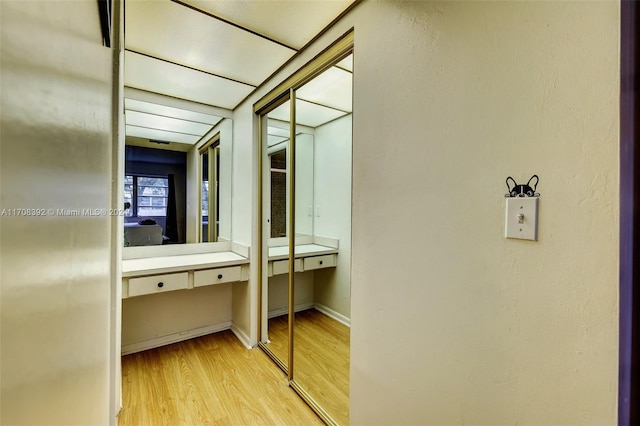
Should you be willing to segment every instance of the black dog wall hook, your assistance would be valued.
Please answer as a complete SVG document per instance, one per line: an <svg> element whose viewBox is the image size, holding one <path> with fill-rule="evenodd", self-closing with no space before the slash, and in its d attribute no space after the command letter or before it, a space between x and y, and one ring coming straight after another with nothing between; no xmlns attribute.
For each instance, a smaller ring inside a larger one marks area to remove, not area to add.
<svg viewBox="0 0 640 426"><path fill-rule="evenodd" d="M506 180L506 184L509 192L504 197L538 197L541 195L535 192L539 179L537 175L533 175L526 184L518 184L513 178L509 176Z"/></svg>

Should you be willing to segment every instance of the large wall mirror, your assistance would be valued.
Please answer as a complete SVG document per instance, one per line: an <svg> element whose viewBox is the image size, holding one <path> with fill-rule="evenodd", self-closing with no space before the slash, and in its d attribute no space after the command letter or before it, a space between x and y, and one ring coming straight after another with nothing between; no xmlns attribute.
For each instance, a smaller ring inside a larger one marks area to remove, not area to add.
<svg viewBox="0 0 640 426"><path fill-rule="evenodd" d="M314 72L308 73L315 63L308 64L307 77L292 83L288 92L257 112L260 118L262 163L262 225L261 328L260 345L287 374L291 385L328 424L349 424L349 374L351 242L352 98L352 46L345 42L340 48L327 54L333 54L332 60L316 65Z"/></svg>
<svg viewBox="0 0 640 426"><path fill-rule="evenodd" d="M144 246L155 256L163 254L162 246L208 242L231 241L231 182L232 124L230 119L187 109L189 105L179 108L125 97L125 118L126 126L124 176L124 235L125 257L128 248L136 247L135 251L140 252Z"/></svg>
<svg viewBox="0 0 640 426"><path fill-rule="evenodd" d="M209 141L199 148L200 158L199 174L200 192L199 222L199 232L200 230L199 242L217 242L220 230L220 223L218 218L220 217L220 189L219 185L220 181L220 133L216 133Z"/></svg>

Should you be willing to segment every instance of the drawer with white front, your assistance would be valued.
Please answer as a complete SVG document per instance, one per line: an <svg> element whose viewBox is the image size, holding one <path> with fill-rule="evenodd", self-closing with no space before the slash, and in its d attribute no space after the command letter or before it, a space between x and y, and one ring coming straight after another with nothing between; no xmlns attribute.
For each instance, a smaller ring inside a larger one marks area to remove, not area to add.
<svg viewBox="0 0 640 426"><path fill-rule="evenodd" d="M281 260L279 261L274 261L272 267L273 275L287 274L289 271L289 260ZM294 268L294 272L303 272L303 264L302 259L295 259Z"/></svg>
<svg viewBox="0 0 640 426"><path fill-rule="evenodd" d="M304 263L303 265L304 271L319 269L324 268L335 267L337 263L337 254L329 254L327 255L307 257L303 259Z"/></svg>
<svg viewBox="0 0 640 426"><path fill-rule="evenodd" d="M129 278L128 297L165 292L175 290L187 289L188 285L188 272L183 272L181 273L176 273L134 278Z"/></svg>
<svg viewBox="0 0 640 426"><path fill-rule="evenodd" d="M194 272L194 287L196 287L240 281L242 280L242 270L241 266L233 266L231 267L219 268L203 270L198 270Z"/></svg>

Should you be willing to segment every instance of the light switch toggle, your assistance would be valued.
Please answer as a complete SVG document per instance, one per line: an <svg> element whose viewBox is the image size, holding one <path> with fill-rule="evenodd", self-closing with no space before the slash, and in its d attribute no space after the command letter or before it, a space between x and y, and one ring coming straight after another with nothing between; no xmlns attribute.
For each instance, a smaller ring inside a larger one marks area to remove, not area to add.
<svg viewBox="0 0 640 426"><path fill-rule="evenodd" d="M506 201L505 237L510 238L532 240L537 241L537 229L538 209L539 197L508 197Z"/></svg>

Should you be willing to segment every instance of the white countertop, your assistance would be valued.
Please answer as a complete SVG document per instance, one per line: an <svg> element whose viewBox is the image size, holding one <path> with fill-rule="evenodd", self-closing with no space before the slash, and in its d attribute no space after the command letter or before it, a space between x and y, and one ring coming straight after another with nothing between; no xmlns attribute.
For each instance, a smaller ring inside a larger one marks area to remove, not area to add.
<svg viewBox="0 0 640 426"><path fill-rule="evenodd" d="M249 259L230 251L222 251L220 252L167 256L146 258L130 259L123 260L122 271L122 276L127 277L184 271L245 264L249 263Z"/></svg>
<svg viewBox="0 0 640 426"><path fill-rule="evenodd" d="M250 259L230 251L214 252L194 254L164 256L144 258L128 259L123 260L122 269L122 277L131 277L203 269L248 264ZM295 252L296 258L338 253L338 249L315 244L296 245ZM280 260L285 260L289 258L288 246L269 247L269 261Z"/></svg>
<svg viewBox="0 0 640 426"><path fill-rule="evenodd" d="M295 258L299 258L320 255L339 253L338 249L315 244L295 245ZM276 260L283 260L289 258L289 246L280 246L278 247L269 247L269 255L268 259L271 261Z"/></svg>

